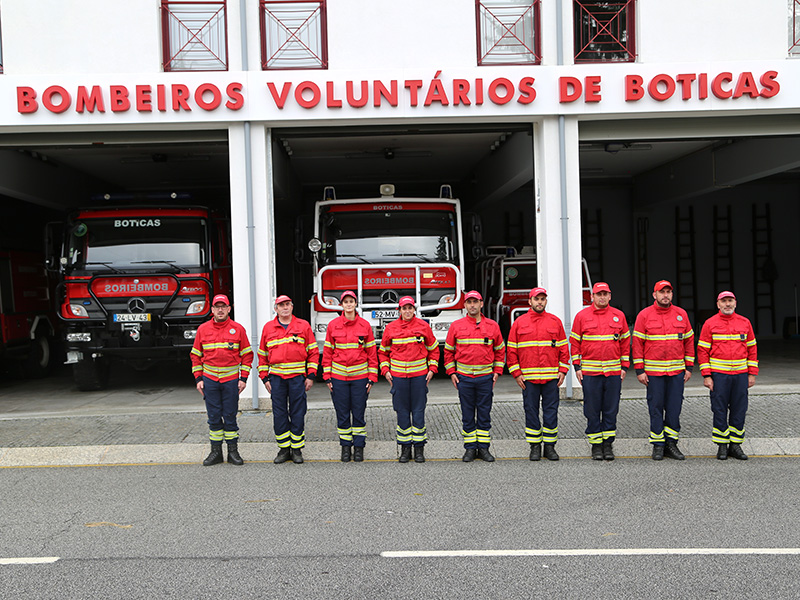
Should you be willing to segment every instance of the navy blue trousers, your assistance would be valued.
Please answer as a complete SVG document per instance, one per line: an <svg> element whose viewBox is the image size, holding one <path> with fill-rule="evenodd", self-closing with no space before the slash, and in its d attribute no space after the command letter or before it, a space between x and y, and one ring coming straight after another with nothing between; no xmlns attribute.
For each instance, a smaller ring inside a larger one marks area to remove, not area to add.
<svg viewBox="0 0 800 600"><path fill-rule="evenodd" d="M667 438L677 441L679 436L680 428L680 415L683 401L684 385L684 372L670 376L648 376L647 399L650 421L650 443L663 446Z"/></svg>
<svg viewBox="0 0 800 600"><path fill-rule="evenodd" d="M425 420L425 410L427 402L427 383L425 375L411 377L393 377L391 391L393 408L397 415L397 442L401 445L423 446L427 440Z"/></svg>
<svg viewBox="0 0 800 600"><path fill-rule="evenodd" d="M305 389L305 376L299 375L285 379L276 375L270 375L274 431L279 447L283 448L288 447L296 449L302 448L305 444L304 427L304 420L307 410L307 397Z"/></svg>
<svg viewBox="0 0 800 600"><path fill-rule="evenodd" d="M459 381L458 391L462 415L462 433L465 448L488 448L491 440L489 432L491 428L491 410L493 398L493 376L489 375L472 378L458 374Z"/></svg>
<svg viewBox="0 0 800 600"><path fill-rule="evenodd" d="M544 442L550 444L555 444L557 440L558 422L559 394L557 384L559 380L555 379L541 384L525 381L525 388L523 392L523 404L525 415L525 427L526 441L533 444ZM543 420L543 425L539 417L540 400Z"/></svg>
<svg viewBox="0 0 800 600"><path fill-rule="evenodd" d="M584 414L587 419L586 433L591 444L599 444L605 439L614 439L616 435L616 422L619 409L621 386L621 379L619 375L601 376L584 376L582 381L584 398Z"/></svg>
<svg viewBox="0 0 800 600"><path fill-rule="evenodd" d="M712 373L714 388L710 393L711 406L713 415L713 425L712 440L717 443L742 443L744 439L745 418L748 407L748 374L744 373L732 375L716 373Z"/></svg>
<svg viewBox="0 0 800 600"><path fill-rule="evenodd" d="M341 446L347 446L364 447L366 442L366 431L365 412L368 395L366 388L368 378L350 381L339 380L332 378L330 381L332 385L331 395L337 418L337 430Z"/></svg>
<svg viewBox="0 0 800 600"><path fill-rule="evenodd" d="M239 397L238 384L238 379L233 380L222 383L203 376L203 390L207 413L210 432L210 439L212 443L222 443L223 439L229 442L235 442L239 437L238 432L237 417Z"/></svg>

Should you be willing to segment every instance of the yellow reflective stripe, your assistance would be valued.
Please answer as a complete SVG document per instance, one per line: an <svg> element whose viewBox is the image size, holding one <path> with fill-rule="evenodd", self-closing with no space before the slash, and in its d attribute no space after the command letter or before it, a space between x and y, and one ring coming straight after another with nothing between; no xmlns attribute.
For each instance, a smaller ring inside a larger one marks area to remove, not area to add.
<svg viewBox="0 0 800 600"><path fill-rule="evenodd" d="M236 374L237 376L240 369L239 365L230 366L222 367L218 367L207 365L203 365L203 372L206 374L212 375L220 378Z"/></svg>
<svg viewBox="0 0 800 600"><path fill-rule="evenodd" d="M553 347L553 340L535 340L533 341L528 341L515 343L509 342L508 347L518 348L539 347ZM557 340L555 346L558 347L565 346L567 343L566 339L562 340Z"/></svg>
<svg viewBox="0 0 800 600"><path fill-rule="evenodd" d="M698 346L710 349L711 347L711 343L707 341L701 340L698 341Z"/></svg>
<svg viewBox="0 0 800 600"><path fill-rule="evenodd" d="M553 367L541 367L521 368L524 377L534 379L554 379L558 377L559 369L556 365Z"/></svg>
<svg viewBox="0 0 800 600"><path fill-rule="evenodd" d="M685 370L685 363L683 359L671 360L664 361L645 359L644 362L644 366L645 370L661 371L672 370Z"/></svg>
<svg viewBox="0 0 800 600"><path fill-rule="evenodd" d="M713 358L710 358L709 361L711 368L717 368L731 370L743 370L747 368L748 359L730 360L725 360Z"/></svg>
<svg viewBox="0 0 800 600"><path fill-rule="evenodd" d="M332 362L331 369L332 373L348 377L368 374L370 370L366 361L355 365L346 366L336 362Z"/></svg>
<svg viewBox="0 0 800 600"><path fill-rule="evenodd" d="M244 356L245 354L253 352L252 351L252 347L250 346L248 346L239 352L240 356Z"/></svg>
<svg viewBox="0 0 800 600"><path fill-rule="evenodd" d="M470 375L481 375L490 374L493 372L494 364L484 365L472 365L456 361L456 371L461 374Z"/></svg>
<svg viewBox="0 0 800 600"><path fill-rule="evenodd" d="M193 354L197 356L202 357L203 355L202 351L198 349L193 347L191 351L191 354Z"/></svg>
<svg viewBox="0 0 800 600"><path fill-rule="evenodd" d="M742 337L743 334L724 334L712 333L712 341L744 341Z"/></svg>
<svg viewBox="0 0 800 600"><path fill-rule="evenodd" d="M226 349L230 348L236 350L238 350L240 346L239 342L208 342L201 344L203 350L220 349ZM250 347L248 346L247 350L250 350Z"/></svg>

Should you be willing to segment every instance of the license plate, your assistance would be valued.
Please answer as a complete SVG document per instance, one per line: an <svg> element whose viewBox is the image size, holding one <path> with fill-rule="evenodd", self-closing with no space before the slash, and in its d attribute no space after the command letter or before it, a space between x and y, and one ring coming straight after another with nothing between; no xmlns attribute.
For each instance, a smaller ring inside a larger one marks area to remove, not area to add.
<svg viewBox="0 0 800 600"><path fill-rule="evenodd" d="M126 323L131 322L147 322L151 321L151 313L139 313L135 314L131 313L118 313L113 315L114 322Z"/></svg>
<svg viewBox="0 0 800 600"><path fill-rule="evenodd" d="M395 310L372 310L372 319L395 319L399 318L399 311Z"/></svg>

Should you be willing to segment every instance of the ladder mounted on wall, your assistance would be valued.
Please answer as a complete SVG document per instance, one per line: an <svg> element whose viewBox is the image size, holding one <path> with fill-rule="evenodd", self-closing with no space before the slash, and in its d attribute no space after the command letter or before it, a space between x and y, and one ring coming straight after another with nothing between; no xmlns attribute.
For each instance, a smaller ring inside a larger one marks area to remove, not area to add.
<svg viewBox="0 0 800 600"><path fill-rule="evenodd" d="M734 286L733 259L733 242L731 209L730 205L723 207L715 205L713 209L713 236L714 254L713 259L714 287L713 291L715 295L725 290L733 290Z"/></svg>
<svg viewBox="0 0 800 600"><path fill-rule="evenodd" d="M774 282L777 277L777 271L775 263L772 257L772 237L770 204L753 204L752 211L753 273L753 286L755 311L754 318L754 325L757 333L763 333L760 328L760 317L765 314L771 327L771 333L775 333L775 299Z"/></svg>
<svg viewBox="0 0 800 600"><path fill-rule="evenodd" d="M597 209L591 212L587 209L582 209L581 214L582 249L583 257L587 262L592 281L604 281L603 272L603 249L602 242L603 234L602 229L601 210Z"/></svg>
<svg viewBox="0 0 800 600"><path fill-rule="evenodd" d="M693 206L688 206L688 215L682 216L681 207L676 207L675 214L676 260L677 283L676 294L681 307L686 311L692 323L696 323L697 301L695 255L695 232L693 214Z"/></svg>
<svg viewBox="0 0 800 600"><path fill-rule="evenodd" d="M649 218L640 216L637 220L636 241L636 262L639 306L638 304L638 311L649 305L651 296L648 292L649 283L648 270L647 236L649 228Z"/></svg>

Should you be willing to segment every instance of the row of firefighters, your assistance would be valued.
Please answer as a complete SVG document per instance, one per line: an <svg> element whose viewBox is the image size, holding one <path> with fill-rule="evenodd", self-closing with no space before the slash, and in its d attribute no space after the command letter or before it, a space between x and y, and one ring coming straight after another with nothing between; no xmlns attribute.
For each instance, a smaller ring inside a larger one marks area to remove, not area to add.
<svg viewBox="0 0 800 600"><path fill-rule="evenodd" d="M592 287L592 303L575 315L568 341L561 319L546 311L547 291L539 286L529 291L530 310L513 322L506 345L497 323L482 314L483 299L477 290L465 293L466 316L451 324L444 347L444 367L458 393L461 408L464 461L495 461L490 451L493 389L505 366L522 390L525 419L525 439L530 445L530 460L557 460L559 390L571 364L583 389L583 408L592 460L612 460L621 385L632 362L638 380L646 386L653 460L685 458L678 447L684 387L695 367L695 336L686 311L673 304L673 285L663 279L654 285L653 304L638 313L632 334L623 313L610 305L611 289L602 281ZM365 416L368 395L380 372L390 384L401 462L423 462L427 433L425 419L428 383L438 369L439 345L428 323L417 316L413 297L399 299L399 318L386 326L379 345L368 322L358 315L356 293L346 290L341 297L342 314L328 325L321 361L322 377L330 391L336 414L342 462L363 461L367 430ZM697 344L697 358L704 385L709 389L713 416L712 441L718 444L717 459L748 459L742 449L749 392L758 373L757 346L750 320L736 313L736 297L731 291L722 291L717 298L718 313L704 323ZM264 326L258 350L258 374L272 398L274 430L279 450L274 462L304 462L306 395L317 375L318 347L308 322L293 315L292 299L282 294L275 301L276 317ZM254 356L244 328L229 317L231 307L226 295L213 298L213 318L199 327L190 358L198 389L205 397L212 450L203 465L222 463L222 442L228 442L228 463L243 464L238 448L238 396L245 387Z"/></svg>

